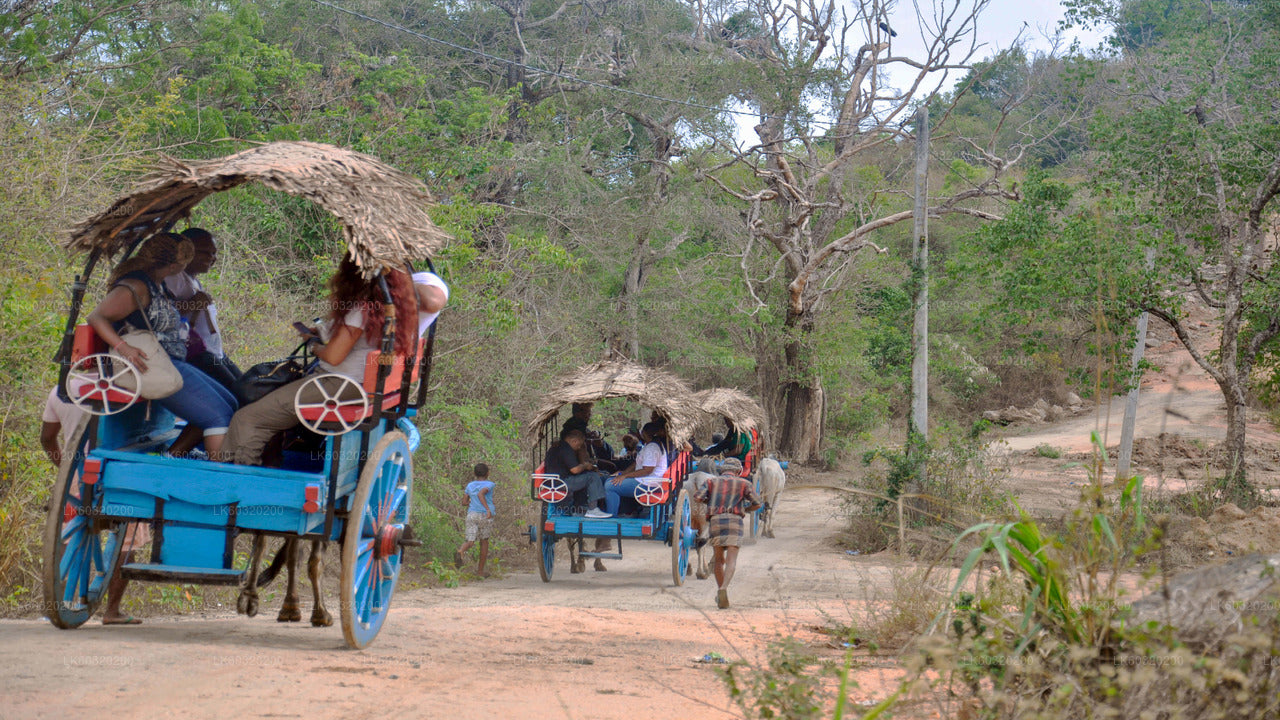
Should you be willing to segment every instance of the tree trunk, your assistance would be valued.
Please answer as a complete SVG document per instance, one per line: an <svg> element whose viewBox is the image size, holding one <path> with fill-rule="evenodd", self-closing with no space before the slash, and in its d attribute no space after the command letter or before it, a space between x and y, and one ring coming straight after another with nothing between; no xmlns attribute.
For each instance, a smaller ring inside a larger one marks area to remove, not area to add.
<svg viewBox="0 0 1280 720"><path fill-rule="evenodd" d="M1246 449L1247 406L1243 388L1236 386L1222 387L1227 411L1227 432L1223 447L1226 453L1227 480L1238 480L1243 481L1247 479L1244 465Z"/></svg>
<svg viewBox="0 0 1280 720"><path fill-rule="evenodd" d="M782 416L775 423L778 451L791 460L800 463L810 463L818 460L823 428L825 396L821 381L814 368L808 342L813 323L806 321L788 322L794 334L785 346L783 376L785 380L777 387L778 399L777 405L782 411Z"/></svg>

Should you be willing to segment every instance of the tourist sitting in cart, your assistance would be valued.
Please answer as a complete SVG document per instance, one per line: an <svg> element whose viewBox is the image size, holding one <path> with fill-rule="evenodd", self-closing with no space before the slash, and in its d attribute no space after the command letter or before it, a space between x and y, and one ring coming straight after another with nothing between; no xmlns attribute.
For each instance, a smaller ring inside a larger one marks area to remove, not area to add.
<svg viewBox="0 0 1280 720"><path fill-rule="evenodd" d="M585 435L582 430L572 428L562 432L560 440L548 450L544 462L546 473L557 475L567 486L570 499L579 491L585 490L587 494L587 509L583 516L590 518L606 518L612 515L599 511L598 502L605 498L604 481L604 474L598 471L590 461L580 460L581 453L585 446Z"/></svg>
<svg viewBox="0 0 1280 720"><path fill-rule="evenodd" d="M217 259L217 245L212 233L204 229L191 227L180 234L192 242L194 253L192 260L183 271L167 277L164 281L165 287L173 294L180 312L191 328L188 342L187 361L234 394L234 385L243 373L237 365L226 355L217 323L217 308L197 276L209 271Z"/></svg>
<svg viewBox="0 0 1280 720"><path fill-rule="evenodd" d="M412 278L417 296L418 308L418 334L420 338L425 336L447 303L449 295L449 287L436 273L427 271L413 273Z"/></svg>
<svg viewBox="0 0 1280 720"><path fill-rule="evenodd" d="M366 361L369 353L378 351L385 320L385 313L379 282L366 280L351 257L346 255L329 281L331 313L330 322L314 333L308 341L311 351L319 361L320 371L348 378L358 385L363 383ZM227 437L226 461L241 464L256 465L262 462L263 451L274 435L299 425L294 406L296 393L307 378L285 385L237 412L231 422ZM396 317L415 317L418 308L411 277L400 271L389 271L384 274L394 303ZM412 354L416 341L416 325L400 322L395 328L394 353ZM343 382L340 378L322 379L328 392L338 393ZM314 397L302 397L300 401L311 403L323 400L317 388Z"/></svg>
<svg viewBox="0 0 1280 720"><path fill-rule="evenodd" d="M660 485L668 466L666 452L656 439L656 434L660 428L657 423L649 422L641 430L641 439L645 443L638 455L633 469L613 475L606 485L606 512L611 515L618 514L623 498L633 498L637 488L642 485Z"/></svg>
<svg viewBox="0 0 1280 720"><path fill-rule="evenodd" d="M597 430L589 430L585 432L587 448L593 464L601 471L607 473L614 473L620 469L614 457L614 451L612 447L604 438L603 434Z"/></svg>
<svg viewBox="0 0 1280 720"><path fill-rule="evenodd" d="M747 456L751 449L751 436L749 432L738 430L730 418L724 417L727 431L722 440L704 449L694 451L694 456L713 455L723 455L727 458L731 457L736 459L745 466Z"/></svg>
<svg viewBox="0 0 1280 720"><path fill-rule="evenodd" d="M186 361L187 339L175 301L163 284L164 279L185 269L194 255L193 244L187 239L174 233L160 233L143 242L134 256L117 266L108 282L109 292L86 319L101 340L145 374L149 358L145 352L129 344L122 336L132 330L148 330L152 332L182 378L183 384L177 392L155 401L173 414L186 420L188 427L169 450L175 454L185 453L198 443L202 434L206 451L213 457L221 450L231 417L238 407L238 402L232 393Z"/></svg>
<svg viewBox="0 0 1280 720"><path fill-rule="evenodd" d="M631 433L627 433L622 436L622 442L624 450L623 454L617 457L614 462L616 467L617 472L627 471L633 468L635 460L641 447L641 443L637 435Z"/></svg>

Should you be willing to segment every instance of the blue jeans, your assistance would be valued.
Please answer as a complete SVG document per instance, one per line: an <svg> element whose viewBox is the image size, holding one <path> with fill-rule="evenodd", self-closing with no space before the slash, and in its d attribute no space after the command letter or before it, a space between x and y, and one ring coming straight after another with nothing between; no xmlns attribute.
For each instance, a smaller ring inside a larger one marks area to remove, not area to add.
<svg viewBox="0 0 1280 720"><path fill-rule="evenodd" d="M176 393L157 402L173 414L186 420L189 424L202 429L205 436L225 434L231 418L238 407L238 402L231 392L195 367L185 361L170 358L183 379L183 388Z"/></svg>
<svg viewBox="0 0 1280 720"><path fill-rule="evenodd" d="M588 471L574 475L569 475L562 478L568 488L571 498L577 491L585 489L587 493L587 509L595 508L599 500L605 497L604 489L602 485L604 475L597 471Z"/></svg>
<svg viewBox="0 0 1280 720"><path fill-rule="evenodd" d="M613 480L605 480L606 504L606 512L616 516L619 510L623 498L633 499L637 488L643 484L641 480L650 480L649 484L655 484L651 478L638 478L632 477L622 479L620 483L615 485Z"/></svg>

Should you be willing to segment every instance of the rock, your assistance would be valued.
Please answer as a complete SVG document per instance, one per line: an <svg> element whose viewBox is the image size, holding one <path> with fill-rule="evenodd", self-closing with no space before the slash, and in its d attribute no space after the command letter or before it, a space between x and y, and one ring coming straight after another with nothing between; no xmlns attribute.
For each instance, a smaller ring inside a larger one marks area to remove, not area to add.
<svg viewBox="0 0 1280 720"><path fill-rule="evenodd" d="M1255 617L1263 623L1275 622L1280 601L1280 554L1254 554L1223 563L1204 567L1176 576L1169 582L1167 601L1163 592L1156 590L1132 604L1130 626L1151 621L1171 624L1178 638L1191 643L1214 643L1228 635L1244 631L1249 617ZM1256 628L1250 626L1249 632L1258 632Z"/></svg>
<svg viewBox="0 0 1280 720"><path fill-rule="evenodd" d="M1241 520L1247 517L1246 513L1233 503L1228 503L1214 510L1209 519L1211 524L1221 523L1236 520Z"/></svg>
<svg viewBox="0 0 1280 720"><path fill-rule="evenodd" d="M1059 405L1053 405L1048 409L1046 417L1048 421L1053 422L1063 419L1066 415L1066 411Z"/></svg>
<svg viewBox="0 0 1280 720"><path fill-rule="evenodd" d="M1049 410L1049 403L1042 398L1041 398L1036 401L1032 407L1033 410L1036 410L1046 412Z"/></svg>
<svg viewBox="0 0 1280 720"><path fill-rule="evenodd" d="M1078 406L1082 404L1082 400L1076 393L1072 392L1068 392L1066 398L1067 405L1073 407Z"/></svg>
<svg viewBox="0 0 1280 720"><path fill-rule="evenodd" d="M982 412L982 418L990 422L997 423L1002 422L1002 416L1000 412L1001 411L990 410Z"/></svg>
<svg viewBox="0 0 1280 720"><path fill-rule="evenodd" d="M1153 348L1158 346L1162 344L1161 341L1153 337L1148 336L1145 340L1145 348Z"/></svg>

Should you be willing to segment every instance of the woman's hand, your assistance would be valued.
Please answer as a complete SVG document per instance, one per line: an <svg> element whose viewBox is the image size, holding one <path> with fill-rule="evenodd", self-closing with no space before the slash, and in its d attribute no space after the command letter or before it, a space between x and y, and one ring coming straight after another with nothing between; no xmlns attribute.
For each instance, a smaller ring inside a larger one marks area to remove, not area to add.
<svg viewBox="0 0 1280 720"><path fill-rule="evenodd" d="M130 345L122 339L114 349L118 355L138 368L139 372L144 373L149 369L144 361L148 358L147 354L143 351Z"/></svg>

